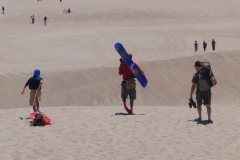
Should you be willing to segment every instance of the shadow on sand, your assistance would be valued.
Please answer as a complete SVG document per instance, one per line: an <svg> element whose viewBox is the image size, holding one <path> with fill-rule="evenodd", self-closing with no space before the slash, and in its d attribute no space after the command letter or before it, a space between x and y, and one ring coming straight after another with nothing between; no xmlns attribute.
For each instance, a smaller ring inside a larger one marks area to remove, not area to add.
<svg viewBox="0 0 240 160"><path fill-rule="evenodd" d="M119 112L121 113L115 113L115 116L122 115L122 116L126 116L139 115L146 115L144 114L138 114L132 113L134 114L125 113Z"/></svg>
<svg viewBox="0 0 240 160"><path fill-rule="evenodd" d="M209 123L208 120L201 120L196 119L192 120L186 120L189 121L196 122L196 124L206 125L210 124L214 124L213 123Z"/></svg>
<svg viewBox="0 0 240 160"><path fill-rule="evenodd" d="M30 127L45 127L47 125L40 124L34 125L30 124Z"/></svg>

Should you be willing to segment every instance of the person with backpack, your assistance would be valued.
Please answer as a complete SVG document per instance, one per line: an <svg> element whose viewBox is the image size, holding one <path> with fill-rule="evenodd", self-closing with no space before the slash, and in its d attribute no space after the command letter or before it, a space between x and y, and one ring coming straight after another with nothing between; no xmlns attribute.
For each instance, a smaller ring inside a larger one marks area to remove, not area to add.
<svg viewBox="0 0 240 160"><path fill-rule="evenodd" d="M27 86L29 86L30 92L30 98L29 100L30 106L33 106L33 111L36 112L42 112L38 109L40 108L40 104L39 103L41 99L41 91L43 80L41 76L40 75L40 71L39 69L35 69L34 72L33 76L29 78L25 85L24 85L23 89L21 93L23 95Z"/></svg>
<svg viewBox="0 0 240 160"><path fill-rule="evenodd" d="M192 85L190 93L190 99L192 99L192 96L196 88L196 91L197 109L199 117L198 120L201 121L202 119L201 111L202 111L201 105L203 104L205 105L207 109L208 119L208 123L213 123L211 119L211 94L211 87L215 85L216 83L216 81L211 72L208 68L209 72L202 68L200 61L196 61L194 67L195 65L195 70L197 71L193 76L192 81Z"/></svg>
<svg viewBox="0 0 240 160"><path fill-rule="evenodd" d="M205 52L206 50L207 44L204 40L203 42L203 47Z"/></svg>
<svg viewBox="0 0 240 160"><path fill-rule="evenodd" d="M122 59L120 59L120 63L119 70L118 72L121 77L122 74L123 80L121 86L121 96L124 106L125 110L129 113L127 114L133 114L133 107L134 101L136 98L136 86L135 77L132 72ZM131 109L128 109L127 105L126 104L126 100L128 97L129 96L130 101L130 105ZM137 67L139 71L140 72L145 76L144 72L140 69L138 65L134 62L134 63ZM129 55L132 60L132 54L129 54Z"/></svg>

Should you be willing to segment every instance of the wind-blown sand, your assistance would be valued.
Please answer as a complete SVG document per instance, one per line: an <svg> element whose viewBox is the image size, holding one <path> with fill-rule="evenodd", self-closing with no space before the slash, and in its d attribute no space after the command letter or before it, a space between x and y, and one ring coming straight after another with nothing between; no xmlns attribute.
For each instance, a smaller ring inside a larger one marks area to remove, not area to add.
<svg viewBox="0 0 240 160"><path fill-rule="evenodd" d="M140 2L136 0L127 1L107 0L63 0L63 4L58 1L32 1L2 0L0 5L5 6L5 14L0 14L0 113L1 117L0 148L1 159L111 159L191 159L195 160L208 159L227 159L236 160L240 158L239 119L240 87L239 83L240 57L240 22L240 1L234 0L150 0ZM138 63L147 76L149 82L147 88L143 88L137 83L137 98L134 109L135 115L115 115L115 113L125 113L120 96L120 88L121 78L118 74L119 56L113 47L116 42L121 42L127 51L133 54L134 61ZM205 61L210 61L218 84L212 90L212 114L213 124L206 124L207 114L203 106L203 121L199 124L193 120L198 117L196 109L189 109L187 104L191 85L191 79L195 71L193 65L196 60ZM40 68L43 79L42 99L41 103L42 109L53 121L52 126L38 127L29 127L28 115L31 110L28 104L29 90L22 96L21 91L28 78L32 76L34 68ZM211 51L211 39L216 39L216 51ZM203 39L209 44L205 53L202 48ZM71 8L72 14L63 14L63 8ZM197 39L199 46L198 52L194 52L194 43ZM36 16L35 24L30 24L32 13ZM48 17L47 26L44 26L43 19L45 15Z"/></svg>

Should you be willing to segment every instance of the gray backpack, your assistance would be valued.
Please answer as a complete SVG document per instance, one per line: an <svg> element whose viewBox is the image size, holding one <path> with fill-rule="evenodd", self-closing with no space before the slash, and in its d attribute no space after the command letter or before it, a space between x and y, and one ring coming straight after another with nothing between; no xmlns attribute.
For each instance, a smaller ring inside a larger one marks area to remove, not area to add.
<svg viewBox="0 0 240 160"><path fill-rule="evenodd" d="M203 67L200 72L199 75L199 84L200 82L199 89L201 91L207 91L212 87L211 82L209 82L213 75L211 68Z"/></svg>

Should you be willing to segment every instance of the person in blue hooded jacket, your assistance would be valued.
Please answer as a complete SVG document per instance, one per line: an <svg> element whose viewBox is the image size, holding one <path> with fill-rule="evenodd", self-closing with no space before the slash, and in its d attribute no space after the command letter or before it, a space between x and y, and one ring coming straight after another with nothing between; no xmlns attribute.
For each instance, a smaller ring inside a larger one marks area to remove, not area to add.
<svg viewBox="0 0 240 160"><path fill-rule="evenodd" d="M39 109L40 105L39 103L41 99L41 91L43 80L41 76L40 75L40 71L39 69L35 69L34 72L33 76L29 78L25 85L24 85L23 89L21 93L23 95L28 85L30 90L30 98L29 100L30 106L33 106L33 111L36 112L42 112Z"/></svg>

